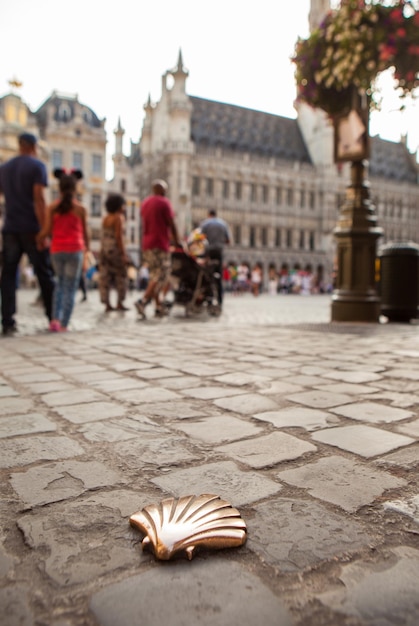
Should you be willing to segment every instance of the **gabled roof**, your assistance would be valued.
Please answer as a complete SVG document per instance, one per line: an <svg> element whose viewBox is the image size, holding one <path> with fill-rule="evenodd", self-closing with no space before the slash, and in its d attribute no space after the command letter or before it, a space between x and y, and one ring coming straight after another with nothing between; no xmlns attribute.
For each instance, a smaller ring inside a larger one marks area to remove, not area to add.
<svg viewBox="0 0 419 626"><path fill-rule="evenodd" d="M251 153L263 156L270 156L291 161L312 163L297 120L241 107L191 96L193 108L191 126L191 139L198 146L218 146L224 149ZM414 159L403 143L396 143L373 136L371 140L371 154L369 166L369 176L413 183L418 183L418 170L415 166Z"/></svg>
<svg viewBox="0 0 419 626"><path fill-rule="evenodd" d="M83 119L86 124L94 128L101 128L101 122L95 112L89 107L78 102L77 96L64 94L54 91L50 97L43 103L35 113L38 121L41 127L45 126L47 119L47 111L51 105L54 109L53 121L65 123L71 122L74 118L75 114L75 107L77 103L81 106Z"/></svg>
<svg viewBox="0 0 419 626"><path fill-rule="evenodd" d="M212 101L190 96L193 107L191 125L192 140L197 146L201 145L219 147L229 150L254 153L259 155L295 161L311 163L310 157L296 120L228 104Z"/></svg>
<svg viewBox="0 0 419 626"><path fill-rule="evenodd" d="M410 154L405 144L401 142L399 143L392 142L378 137L371 137L371 156L369 166L369 174L371 177L384 178L396 180L403 182L418 183L418 169L415 167L414 156Z"/></svg>

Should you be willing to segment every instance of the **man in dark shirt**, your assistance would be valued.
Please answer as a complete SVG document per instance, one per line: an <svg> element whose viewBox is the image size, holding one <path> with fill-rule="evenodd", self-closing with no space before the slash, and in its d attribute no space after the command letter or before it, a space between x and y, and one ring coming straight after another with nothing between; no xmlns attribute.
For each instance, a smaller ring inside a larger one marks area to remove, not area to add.
<svg viewBox="0 0 419 626"><path fill-rule="evenodd" d="M222 306L223 294L222 280L223 264L223 253L224 245L230 243L231 239L229 229L225 221L218 217L215 210L208 211L208 218L203 221L200 226L200 230L206 235L208 242L208 250L209 258L215 263L214 271L214 275L217 287L217 291L218 303L220 307Z"/></svg>
<svg viewBox="0 0 419 626"><path fill-rule="evenodd" d="M5 214L2 232L3 244L3 263L1 281L1 306L3 335L12 335L17 329L14 317L16 310L16 288L18 267L23 254L26 253L38 279L46 314L51 320L52 297L54 286L53 274L49 259L49 253L46 247L39 252L36 245L36 235L43 224L45 211L44 189L47 185L47 171L45 166L36 156L37 137L29 133L24 133L19 136L19 155L11 159L0 167L0 192L5 198Z"/></svg>

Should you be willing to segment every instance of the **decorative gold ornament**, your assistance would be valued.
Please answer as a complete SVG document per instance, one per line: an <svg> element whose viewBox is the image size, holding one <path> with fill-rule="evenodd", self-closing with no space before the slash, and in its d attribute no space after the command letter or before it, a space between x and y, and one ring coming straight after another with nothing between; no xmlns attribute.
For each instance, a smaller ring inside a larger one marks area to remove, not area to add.
<svg viewBox="0 0 419 626"><path fill-rule="evenodd" d="M241 517L239 511L216 495L208 494L202 494L198 496L184 496L177 499L173 498L164 499L158 504L150 504L130 517L130 524L140 530L145 536L142 542L143 549L150 546L158 560L170 560L176 553L185 552L188 559L192 559L198 547L217 549L242 546L245 542L247 537L247 529L244 521Z"/></svg>

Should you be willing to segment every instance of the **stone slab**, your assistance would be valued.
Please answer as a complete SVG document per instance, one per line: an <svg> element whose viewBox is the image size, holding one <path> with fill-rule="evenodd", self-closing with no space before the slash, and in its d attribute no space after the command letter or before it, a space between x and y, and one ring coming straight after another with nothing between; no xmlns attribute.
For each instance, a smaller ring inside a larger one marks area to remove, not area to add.
<svg viewBox="0 0 419 626"><path fill-rule="evenodd" d="M39 461L46 461L70 458L84 454L84 449L76 442L64 436L41 436L23 437L13 440L6 439L0 441L0 467L7 468L22 466Z"/></svg>
<svg viewBox="0 0 419 626"><path fill-rule="evenodd" d="M253 384L257 382L267 382L270 380L269 378L256 373L242 372L232 372L234 373L224 374L224 375L215 377L215 380L223 384L241 386L247 386Z"/></svg>
<svg viewBox="0 0 419 626"><path fill-rule="evenodd" d="M341 393L349 395L354 395L359 396L372 394L378 391L377 387L374 387L366 384L346 383L337 383L339 382L328 384L319 384L318 380L312 386L321 391L324 391L336 393Z"/></svg>
<svg viewBox="0 0 419 626"><path fill-rule="evenodd" d="M52 392L41 396L41 398L48 406L53 407L67 406L75 404L88 403L96 401L106 401L107 397L96 390L90 389L85 389L77 387L73 387L72 389L67 389L62 391Z"/></svg>
<svg viewBox="0 0 419 626"><path fill-rule="evenodd" d="M143 468L147 466L166 468L176 466L186 462L190 462L199 460L203 457L201 453L188 450L186 446L186 439L174 436L170 431L165 435L160 431L158 436L151 433L132 439L115 443L112 449L112 453L118 455L125 465L135 469Z"/></svg>
<svg viewBox="0 0 419 626"><path fill-rule="evenodd" d="M132 389L126 389L128 390L114 392L113 397L118 400L137 405L142 405L147 403L170 402L181 399L181 396L175 392L158 386L155 387L147 386L142 388Z"/></svg>
<svg viewBox="0 0 419 626"><path fill-rule="evenodd" d="M255 425L246 421L227 415L217 415L212 417L201 418L199 421L193 422L188 421L177 425L176 428L184 432L193 439L197 439L210 444L219 444L226 441L232 441L248 437L255 436L261 433L262 429Z"/></svg>
<svg viewBox="0 0 419 626"><path fill-rule="evenodd" d="M216 452L225 454L253 468L260 468L272 466L284 461L289 461L299 458L308 453L318 450L314 445L310 443L288 434L280 432L274 432L265 436L252 438L247 440L232 443L222 446L216 448Z"/></svg>
<svg viewBox="0 0 419 626"><path fill-rule="evenodd" d="M303 407L292 406L282 409L260 413L253 416L256 419L272 423L277 428L303 428L308 431L335 426L340 422L339 418L325 411Z"/></svg>
<svg viewBox="0 0 419 626"><path fill-rule="evenodd" d="M206 559L196 559L190 563L180 561L165 567L161 564L136 576L130 577L107 587L93 595L90 606L100 626L133 626L134 624L183 626L187 624L203 626L212 626L216 624L224 626L254 626L259 623L265 626L291 626L292 622L282 602L253 574L248 572L238 563L217 556Z"/></svg>
<svg viewBox="0 0 419 626"><path fill-rule="evenodd" d="M406 486L406 481L395 477L387 472L374 469L353 460L335 456L330 456L297 468L283 471L277 474L278 479L299 488L306 489L314 497L334 504L349 512L354 512L364 505L370 504L386 490Z"/></svg>
<svg viewBox="0 0 419 626"><path fill-rule="evenodd" d="M239 391L235 387L231 387L213 386L200 386L200 387L182 390L183 394L197 399L208 400L238 395ZM242 393L245 393L244 389Z"/></svg>
<svg viewBox="0 0 419 626"><path fill-rule="evenodd" d="M26 514L20 517L17 523L25 538L26 544L31 547L34 553L32 558L41 560L46 573L54 582L63 587L79 584L89 584L105 574L117 570L131 569L151 559L142 550L139 544L140 539L129 524L129 516L150 503L150 498L144 493L140 494L133 491L115 489L109 492L96 493L70 502L66 502L37 511L36 515Z"/></svg>
<svg viewBox="0 0 419 626"><path fill-rule="evenodd" d="M18 584L11 585L0 589L0 593L1 623L5 626L34 626L35 623L33 615L30 609L28 598L29 593L29 589L26 585Z"/></svg>
<svg viewBox="0 0 419 626"><path fill-rule="evenodd" d="M384 503L384 509L397 512L412 518L415 523L419 525L419 495L408 498L390 501Z"/></svg>
<svg viewBox="0 0 419 626"><path fill-rule="evenodd" d="M0 439L3 438L33 433L48 432L52 432L58 429L56 425L41 414L35 413L24 415L18 415L6 417L0 417Z"/></svg>
<svg viewBox="0 0 419 626"><path fill-rule="evenodd" d="M268 502L254 506L256 514L248 523L248 546L265 561L284 572L295 572L337 557L345 552L355 551L368 544L372 540L359 523L343 515L332 512L319 503L287 498L271 498Z"/></svg>
<svg viewBox="0 0 419 626"><path fill-rule="evenodd" d="M64 462L50 464L46 466L38 466L30 468L25 472L11 474L11 485L24 503L27 508L33 506L56 502L80 495L87 490L112 485L124 481L121 476L101 463L93 461L86 462L76 461L62 461Z"/></svg>
<svg viewBox="0 0 419 626"><path fill-rule="evenodd" d="M402 467L406 469L410 469L415 467L419 467L419 442L416 445L398 450L381 458L374 460L374 464L380 466L397 467Z"/></svg>
<svg viewBox="0 0 419 626"><path fill-rule="evenodd" d="M354 426L349 426L332 428L316 432L312 434L312 438L317 441L331 445L367 458L383 454L404 446L414 443L414 439L369 426L359 425Z"/></svg>
<svg viewBox="0 0 419 626"><path fill-rule="evenodd" d="M312 408L329 408L352 401L351 396L344 394L330 392L318 390L312 390L287 396L287 399L293 402L309 406Z"/></svg>
<svg viewBox="0 0 419 626"><path fill-rule="evenodd" d="M407 423L398 425L397 429L399 432L412 437L419 439L419 419L415 420Z"/></svg>
<svg viewBox="0 0 419 626"><path fill-rule="evenodd" d="M243 506L277 494L282 489L281 485L257 473L241 470L231 461L208 463L204 465L178 470L173 470L165 475L150 480L167 494L179 497L185 495L198 495L203 493L216 494L230 502L234 506Z"/></svg>
<svg viewBox="0 0 419 626"><path fill-rule="evenodd" d="M6 396L1 399L0 406L0 416L11 415L23 413L33 409L33 402L29 399L18 397Z"/></svg>
<svg viewBox="0 0 419 626"><path fill-rule="evenodd" d="M412 416L412 412L378 403L374 402L358 402L349 404L332 408L331 411L339 415L352 419L364 422L373 423L390 423L410 418Z"/></svg>
<svg viewBox="0 0 419 626"><path fill-rule="evenodd" d="M292 382L281 380L273 380L275 381L261 382L256 382L255 386L258 392L259 393L267 395L283 395L292 393L293 394L301 392L304 388L300 385L296 384Z"/></svg>
<svg viewBox="0 0 419 626"><path fill-rule="evenodd" d="M247 394L238 395L227 398L218 399L214 401L215 405L223 409L247 415L250 415L264 411L273 410L279 408L276 402L270 398L259 394L245 393Z"/></svg>
<svg viewBox="0 0 419 626"><path fill-rule="evenodd" d="M11 387L5 384L1 384L0 387L0 398L15 396L15 397L19 395L18 392Z"/></svg>
<svg viewBox="0 0 419 626"><path fill-rule="evenodd" d="M337 370L323 374L324 377L340 381L359 384L360 383L373 382L382 379L382 376L373 372L365 371L359 369L351 371Z"/></svg>
<svg viewBox="0 0 419 626"><path fill-rule="evenodd" d="M166 431L163 427L158 425L144 417L140 420L127 418L103 422L92 422L82 425L79 431L88 440L94 442L110 442L108 443L136 438L141 434L150 433L154 433L160 436Z"/></svg>
<svg viewBox="0 0 419 626"><path fill-rule="evenodd" d="M75 404L57 407L54 410L65 419L75 424L82 424L87 422L100 421L112 418L123 417L127 412L127 408L119 403L108 401L93 401L81 404Z"/></svg>
<svg viewBox="0 0 419 626"><path fill-rule="evenodd" d="M340 578L342 585L317 596L320 601L334 610L353 617L370 626L392 626L398 624L405 626L416 626L418 622L419 608L419 551L405 546L400 546L393 549L377 562L355 562L343 566Z"/></svg>

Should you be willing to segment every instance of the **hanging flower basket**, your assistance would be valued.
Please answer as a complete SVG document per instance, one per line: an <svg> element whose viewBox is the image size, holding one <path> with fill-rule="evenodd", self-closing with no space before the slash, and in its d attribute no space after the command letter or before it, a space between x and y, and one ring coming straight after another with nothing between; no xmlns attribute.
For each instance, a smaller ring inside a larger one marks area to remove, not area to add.
<svg viewBox="0 0 419 626"><path fill-rule="evenodd" d="M298 39L292 61L296 64L297 100L323 110L332 118L350 111L354 87L359 93L367 96L369 107L375 104L375 84L378 74L392 67L396 86L402 98L414 94L415 89L419 86L419 12L415 0L395 0L386 2L386 6L373 0L368 3L364 0L342 0L340 8L329 12L318 28L314 30L308 39Z"/></svg>

